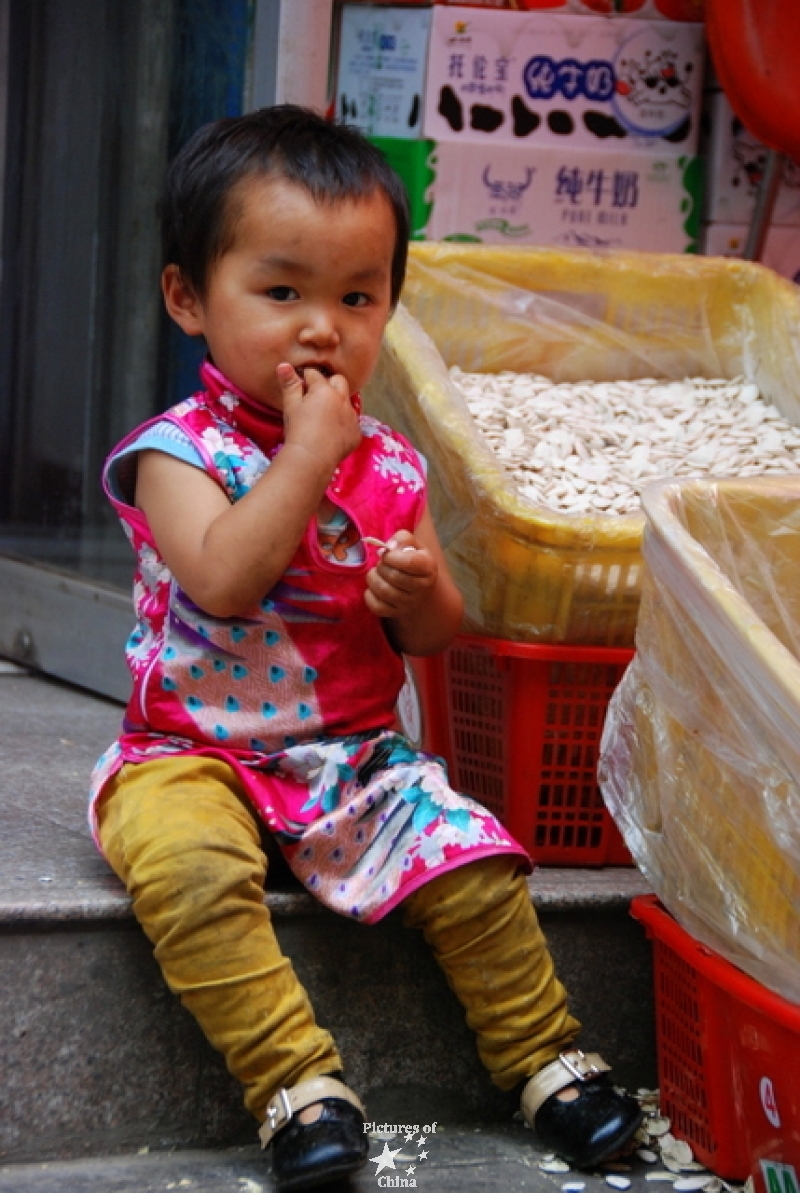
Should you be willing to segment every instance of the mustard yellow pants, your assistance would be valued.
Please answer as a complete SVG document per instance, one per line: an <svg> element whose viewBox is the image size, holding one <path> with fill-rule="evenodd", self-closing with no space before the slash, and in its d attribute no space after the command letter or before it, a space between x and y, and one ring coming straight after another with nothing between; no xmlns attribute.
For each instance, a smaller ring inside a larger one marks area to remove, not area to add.
<svg viewBox="0 0 800 1193"><path fill-rule="evenodd" d="M267 1104L277 1089L344 1068L331 1035L317 1025L309 999L277 941L264 900L267 859L262 846L261 825L232 769L220 760L196 757L159 759L122 768L99 808L100 839L108 860L132 896L134 912L153 945L167 984L194 1016L244 1088L246 1105L261 1122ZM410 895L402 905L406 924L422 930L477 1036L479 1054L496 1085L508 1090L550 1061L573 1041L581 1026L570 1015L526 887L513 859L493 857L466 864L435 878Z"/></svg>

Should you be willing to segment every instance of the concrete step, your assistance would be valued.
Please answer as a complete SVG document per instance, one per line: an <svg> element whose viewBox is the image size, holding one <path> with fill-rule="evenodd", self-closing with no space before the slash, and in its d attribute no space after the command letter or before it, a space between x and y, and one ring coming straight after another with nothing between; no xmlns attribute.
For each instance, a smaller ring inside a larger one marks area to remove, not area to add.
<svg viewBox="0 0 800 1193"><path fill-rule="evenodd" d="M423 1146L401 1134L388 1141L389 1151L402 1150L393 1158L394 1168L382 1168L379 1178L377 1159L384 1152L385 1140L372 1138L368 1165L345 1185L335 1185L336 1193L373 1193L379 1187L405 1187L388 1184L387 1178L433 1193L505 1193L512 1189L521 1193L557 1193L566 1180L579 1180L585 1183L585 1193L609 1193L604 1172L547 1173L537 1167L545 1155L531 1132L516 1124L506 1127L439 1127L426 1138ZM0 1193L184 1193L274 1193L268 1160L255 1146L232 1149L158 1152L59 1162L0 1165ZM645 1174L653 1169L635 1157L628 1159L629 1193L651 1193Z"/></svg>
<svg viewBox="0 0 800 1193"><path fill-rule="evenodd" d="M85 824L86 786L92 763L117 732L120 706L35 675L0 670L0 1073L0 1162L88 1157L147 1148L227 1146L252 1142L255 1127L241 1105L239 1090L192 1020L167 990L121 886L94 849ZM487 1081L461 1010L418 934L404 929L396 913L375 928L358 925L329 913L289 879L267 893L279 937L311 995L320 1021L332 1030L346 1060L348 1079L366 1100L371 1118L397 1121L435 1120L463 1125L508 1122L514 1106ZM530 879L530 889L573 1009L584 1024L583 1043L602 1052L613 1063L616 1079L632 1088L656 1084L650 948L641 928L627 915L630 899L647 888L634 869L541 870Z"/></svg>

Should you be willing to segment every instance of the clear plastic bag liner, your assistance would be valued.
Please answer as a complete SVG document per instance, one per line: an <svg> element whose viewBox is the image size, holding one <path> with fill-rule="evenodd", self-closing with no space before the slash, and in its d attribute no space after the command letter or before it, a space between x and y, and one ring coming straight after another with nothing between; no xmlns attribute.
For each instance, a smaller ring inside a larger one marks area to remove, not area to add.
<svg viewBox="0 0 800 1193"><path fill-rule="evenodd" d="M611 700L602 737L598 775L603 796L635 860L659 897L684 928L769 988L800 1003L800 554L800 476L743 480L660 481L645 488L642 593L634 659Z"/></svg>
<svg viewBox="0 0 800 1193"><path fill-rule="evenodd" d="M642 515L560 514L519 496L474 423L447 370L540 372L556 381L745 376L793 422L800 423L800 298L795 287L757 264L718 258L626 253L599 255L587 251L524 247L503 248L443 242L412 244L403 302L388 326L377 371L364 392L365 408L405 432L428 459L431 509L451 566L466 599L468 628L483 633L523 641L632 646L639 600Z"/></svg>

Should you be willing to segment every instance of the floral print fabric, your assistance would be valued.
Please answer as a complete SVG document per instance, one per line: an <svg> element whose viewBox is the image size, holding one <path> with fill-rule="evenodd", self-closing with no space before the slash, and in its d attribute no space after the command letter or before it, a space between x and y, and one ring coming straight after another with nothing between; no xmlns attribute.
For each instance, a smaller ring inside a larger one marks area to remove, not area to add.
<svg viewBox="0 0 800 1193"><path fill-rule="evenodd" d="M287 753L279 765L279 772L288 770L309 792L304 811L313 806L316 818L295 837L286 831L275 834L294 873L323 903L357 919L374 920L433 875L472 858L516 848L494 818L477 803L451 791L441 761L412 748L400 734L387 732L365 742L354 738L299 747Z"/></svg>
<svg viewBox="0 0 800 1193"><path fill-rule="evenodd" d="M424 468L411 446L384 425L362 416L363 443L337 470L327 495L347 525L346 557L334 549L314 520L284 577L245 618L214 619L197 607L178 587L161 557L142 513L119 498L108 476L131 436L110 457L106 486L138 558L134 592L138 623L127 647L134 688L120 737L97 763L92 784L92 810L119 766L171 754L211 754L228 761L279 844L295 874L318 899L342 914L369 921L378 919L407 894L439 872L486 854L510 852L530 869L528 856L487 810L451 790L441 761L412 747L395 730L395 703L404 678L404 665L363 600L366 573L377 557L363 536L386 540L400 528L414 529L424 507ZM235 502L263 473L283 442L280 416L253 405L208 364L202 372L207 389L166 413L193 440L207 471Z"/></svg>

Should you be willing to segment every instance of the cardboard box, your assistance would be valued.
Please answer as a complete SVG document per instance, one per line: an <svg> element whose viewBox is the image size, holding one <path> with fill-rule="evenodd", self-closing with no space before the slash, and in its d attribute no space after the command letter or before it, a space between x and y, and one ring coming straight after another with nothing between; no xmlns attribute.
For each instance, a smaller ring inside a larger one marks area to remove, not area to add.
<svg viewBox="0 0 800 1193"><path fill-rule="evenodd" d="M762 258L760 263L782 276L800 285L800 227L780 226L771 227L767 235ZM708 224L703 228L702 243L702 255L741 258L745 248L749 229L748 225Z"/></svg>
<svg viewBox="0 0 800 1193"><path fill-rule="evenodd" d="M370 7L349 3L342 7L336 71L335 110L337 116L354 125L367 135L411 139L421 137L424 84L429 34L433 9L418 7Z"/></svg>
<svg viewBox="0 0 800 1193"><path fill-rule="evenodd" d="M412 240L425 239L431 208L430 188L435 176L432 161L435 150L435 143L428 140L409 140L397 138L374 137L370 139L381 151L405 184L409 199L411 235Z"/></svg>
<svg viewBox="0 0 800 1193"><path fill-rule="evenodd" d="M733 224L749 224L755 208L759 188L767 159L768 149L745 129L734 113L724 93L720 91L708 96L708 111L710 131L707 153L709 165L706 218L710 222ZM779 189L771 219L773 225L800 225L800 166L786 158L782 183Z"/></svg>
<svg viewBox="0 0 800 1193"><path fill-rule="evenodd" d="M430 190L433 202L427 233L429 240L449 239L489 243L625 249L679 253L696 251L700 225L702 170L698 159L674 155L655 156L606 150L583 151L498 145L488 147L444 141L437 145L433 158L436 177Z"/></svg>
<svg viewBox="0 0 800 1193"><path fill-rule="evenodd" d="M543 12L512 12L462 7L436 6L430 36L423 132L430 139L493 144L525 144L566 148L635 149L661 155L667 150L693 155L698 141L704 55L703 26L695 23L614 19Z"/></svg>

